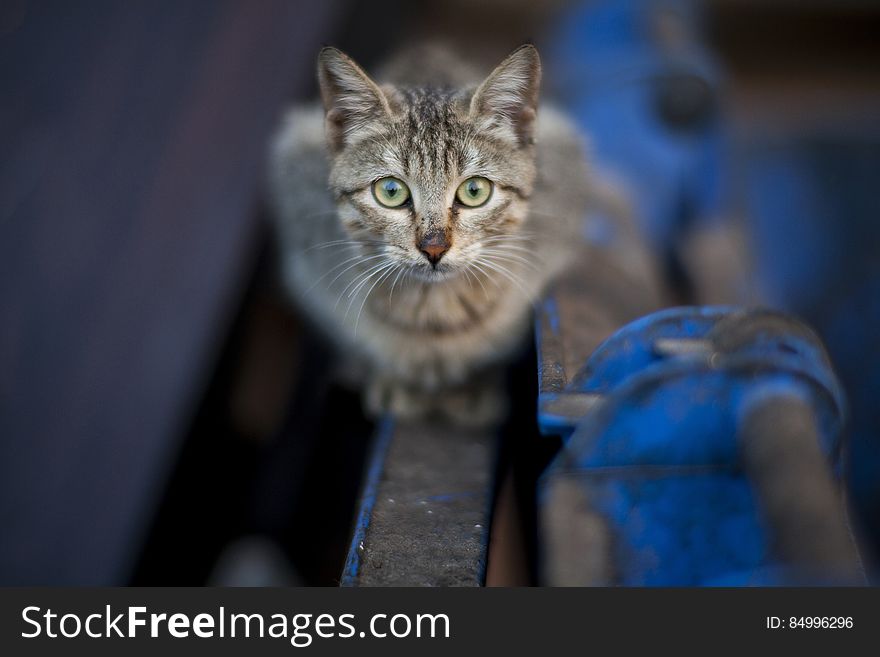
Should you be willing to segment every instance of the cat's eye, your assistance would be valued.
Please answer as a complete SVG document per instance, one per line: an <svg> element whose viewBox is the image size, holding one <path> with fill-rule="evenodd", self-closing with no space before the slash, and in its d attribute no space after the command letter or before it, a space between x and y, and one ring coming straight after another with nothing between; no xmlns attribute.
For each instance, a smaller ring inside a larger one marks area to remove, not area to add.
<svg viewBox="0 0 880 657"><path fill-rule="evenodd" d="M491 181L483 177L473 177L464 181L458 188L456 192L456 197L459 202L468 207L478 207L484 205L489 199L492 193L493 186Z"/></svg>
<svg viewBox="0 0 880 657"><path fill-rule="evenodd" d="M375 198L380 205L390 208L394 208L402 206L410 197L410 191L404 182L394 177L386 177L380 179L373 184L373 193Z"/></svg>

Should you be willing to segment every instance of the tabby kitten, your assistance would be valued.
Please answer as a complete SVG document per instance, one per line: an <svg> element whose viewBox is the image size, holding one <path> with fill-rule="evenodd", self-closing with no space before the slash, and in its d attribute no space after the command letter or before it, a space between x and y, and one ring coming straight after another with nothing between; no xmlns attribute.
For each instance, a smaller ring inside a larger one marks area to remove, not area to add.
<svg viewBox="0 0 880 657"><path fill-rule="evenodd" d="M365 400L370 411L408 417L436 411L463 423L482 424L496 420L505 408L498 375L500 365L522 344L529 326L532 303L573 254L588 200L587 169L578 132L563 115L549 107L538 108L541 67L537 50L529 44L514 51L482 83L447 51L428 58L409 53L388 66L393 73L381 86L340 50L324 48L317 59L322 105L294 108L273 140L270 185L283 253L283 278L291 296L343 349L349 361L354 357L367 365Z"/></svg>

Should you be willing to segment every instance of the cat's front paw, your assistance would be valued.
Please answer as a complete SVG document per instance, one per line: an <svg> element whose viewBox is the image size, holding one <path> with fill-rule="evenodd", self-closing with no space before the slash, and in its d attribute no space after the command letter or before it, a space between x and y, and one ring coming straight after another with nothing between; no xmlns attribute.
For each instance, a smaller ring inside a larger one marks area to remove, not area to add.
<svg viewBox="0 0 880 657"><path fill-rule="evenodd" d="M430 410L430 398L426 393L400 382L380 377L371 380L366 387L364 397L364 404L369 415L376 417L389 414L396 418L407 420L420 418L428 414Z"/></svg>
<svg viewBox="0 0 880 657"><path fill-rule="evenodd" d="M509 408L503 386L488 381L430 391L426 391L406 383L384 378L375 378L366 386L364 399L367 412L374 417L390 414L397 419L410 420L433 416L445 419L458 426L476 428L488 427L500 423Z"/></svg>
<svg viewBox="0 0 880 657"><path fill-rule="evenodd" d="M437 409L443 415L459 426L475 428L486 428L500 423L504 418L508 410L508 401L502 386L486 382L479 384L464 386L445 391L437 396Z"/></svg>

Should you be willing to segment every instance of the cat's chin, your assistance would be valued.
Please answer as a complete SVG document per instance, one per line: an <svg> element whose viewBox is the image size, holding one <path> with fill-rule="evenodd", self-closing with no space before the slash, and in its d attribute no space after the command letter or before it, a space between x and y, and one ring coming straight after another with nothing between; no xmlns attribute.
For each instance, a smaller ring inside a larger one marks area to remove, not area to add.
<svg viewBox="0 0 880 657"><path fill-rule="evenodd" d="M464 270L457 267L444 266L442 264L436 268L424 267L420 267L413 272L413 276L422 282L438 284L456 280L464 276Z"/></svg>

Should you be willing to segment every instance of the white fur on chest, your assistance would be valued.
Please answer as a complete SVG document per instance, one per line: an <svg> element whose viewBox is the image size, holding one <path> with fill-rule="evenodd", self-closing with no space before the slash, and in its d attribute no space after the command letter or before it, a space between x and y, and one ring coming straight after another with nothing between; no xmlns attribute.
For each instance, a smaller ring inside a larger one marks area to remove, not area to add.
<svg viewBox="0 0 880 657"><path fill-rule="evenodd" d="M356 302L350 307L345 304L324 304L321 314L334 324L342 339L372 363L373 368L390 376L429 389L464 382L474 370L503 360L520 342L527 327L530 306L520 290L505 282L487 281L481 285L474 279L455 279L436 283L408 282L396 285L392 293L391 284L376 286L360 310L363 300L355 295Z"/></svg>

